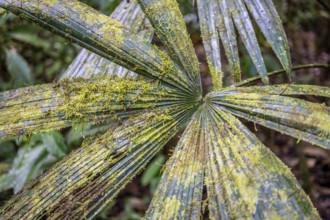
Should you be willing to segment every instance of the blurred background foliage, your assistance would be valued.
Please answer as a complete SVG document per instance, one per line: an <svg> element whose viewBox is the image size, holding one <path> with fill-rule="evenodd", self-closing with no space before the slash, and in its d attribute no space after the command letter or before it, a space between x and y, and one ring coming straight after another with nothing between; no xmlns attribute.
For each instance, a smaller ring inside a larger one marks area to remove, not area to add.
<svg viewBox="0 0 330 220"><path fill-rule="evenodd" d="M0 9L0 91L27 86L34 84L51 83L58 80L60 76L72 61L81 48L64 39ZM101 126L97 129L85 126L29 136L24 136L0 141L0 206L12 195L18 192L31 180L80 145L85 139L90 140L96 131L105 130L108 126ZM283 21L288 37L291 50L293 65L313 63L330 63L330 3L322 0L274 0ZM324 219L330 219L330 152L270 130L245 122L269 148L290 167L310 197ZM160 179L163 164L169 158L178 138L174 138L152 162L118 197L97 219L140 219L146 210ZM197 53L200 63L203 81L203 86L206 91L212 87L199 29L198 18L193 0L179 0L180 5ZM310 69L294 71L293 82L330 86L330 69ZM269 45L265 42L261 33L257 33L260 40L268 71L276 70L281 68L280 64L272 53ZM117 6L120 0L82 0L86 3L106 14L110 14L113 9ZM255 76L256 72L246 51L241 47L240 55L242 59L241 67L246 78ZM287 83L286 77L282 75L272 78L272 83ZM154 43L161 47L159 40L155 36ZM330 100L317 100L325 103Z"/></svg>

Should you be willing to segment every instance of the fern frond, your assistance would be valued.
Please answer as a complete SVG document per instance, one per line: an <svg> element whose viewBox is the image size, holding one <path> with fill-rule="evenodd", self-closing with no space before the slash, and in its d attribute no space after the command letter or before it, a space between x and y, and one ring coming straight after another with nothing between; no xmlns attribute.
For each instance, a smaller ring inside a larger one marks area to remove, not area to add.
<svg viewBox="0 0 330 220"><path fill-rule="evenodd" d="M326 105L310 102L295 98L284 96L282 95L316 95L330 97L330 89L326 87L291 85L285 86L274 86L243 88L220 91L212 93L210 95L211 102L215 104L220 108L225 111L275 130L280 132L325 148L330 149L330 108Z"/></svg>
<svg viewBox="0 0 330 220"><path fill-rule="evenodd" d="M181 103L184 96L177 90L170 89L161 85L155 81L147 81L143 80L102 77L97 77L89 80L77 79L61 82L54 86L49 84L29 87L21 89L8 91L0 94L0 137L4 137L27 134L58 129L81 123L99 123L105 120L114 119L127 118L128 116L136 114L146 110L158 107L164 107Z"/></svg>
<svg viewBox="0 0 330 220"><path fill-rule="evenodd" d="M39 219L45 217L52 219L62 219L65 217L72 219L92 218L104 208L133 177L140 172L155 154L164 146L166 142L176 134L195 110L193 106L183 105L149 112L143 114L125 122L114 130L110 130L93 142L86 144L71 154L55 166L48 172L12 199L4 206L0 212L1 217L7 219L13 218L26 219Z"/></svg>

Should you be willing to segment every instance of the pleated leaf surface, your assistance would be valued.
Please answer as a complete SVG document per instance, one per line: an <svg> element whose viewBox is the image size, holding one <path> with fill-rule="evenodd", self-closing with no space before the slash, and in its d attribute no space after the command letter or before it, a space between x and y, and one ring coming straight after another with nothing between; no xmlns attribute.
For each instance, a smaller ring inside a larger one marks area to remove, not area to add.
<svg viewBox="0 0 330 220"><path fill-rule="evenodd" d="M242 124L234 117L217 106L211 105L208 108L207 124L205 134L207 166L205 170L205 182L208 198L209 215L210 219L316 219L320 219L319 215L309 199L289 169L270 151Z"/></svg>
<svg viewBox="0 0 330 220"><path fill-rule="evenodd" d="M238 88L215 92L210 94L212 102L216 104L222 109L235 115L246 119L294 137L328 149L330 148L330 108L324 104L315 103L296 98L290 97L288 95L315 95L329 97L330 89L326 87L297 85L285 86L273 86Z"/></svg>
<svg viewBox="0 0 330 220"><path fill-rule="evenodd" d="M170 159L167 163L160 183L147 212L146 219L199 219L201 212L201 203L203 192L204 168L204 141L203 137L205 132L202 129L202 122L201 113L199 109L195 114L190 123L187 127L185 132L182 136Z"/></svg>
<svg viewBox="0 0 330 220"><path fill-rule="evenodd" d="M180 106L174 105L170 108L165 108L161 110L145 113L135 117L108 131L94 140L89 141L80 148L69 155L64 160L53 167L45 174L9 201L0 211L0 215L5 219L15 218L22 219L40 219L46 217L50 219L59 219L68 218L72 219L93 218L103 209L134 176L140 172L157 152L164 146L167 141L177 133L194 110L191 106ZM192 110L187 112L187 108Z"/></svg>
<svg viewBox="0 0 330 220"><path fill-rule="evenodd" d="M198 0L198 11L201 22L201 27L202 35L208 58L208 62L215 88L219 88L222 84L223 72L221 68L220 55L220 44L216 41L216 37L219 36L225 51L229 64L231 74L237 83L241 80L241 70L239 61L238 46L236 31L238 32L247 51L264 83L269 84L267 71L256 36L253 26L252 17L275 53L288 74L289 78L291 77L291 60L286 35L279 16L271 0ZM215 78L217 75L220 79Z"/></svg>
<svg viewBox="0 0 330 220"><path fill-rule="evenodd" d="M64 73L60 79L75 77L89 78L97 76L114 75L124 78L125 77L137 77L137 74L102 57L86 49L82 49L72 63ZM139 6L134 0L133 0L129 2L123 1L119 4L111 15L111 19L112 18L118 21L134 33L142 34L146 40L151 41L153 34L153 30L151 26L145 17Z"/></svg>
<svg viewBox="0 0 330 220"><path fill-rule="evenodd" d="M195 91L200 92L201 88L201 82L199 72L199 63L191 40L189 35L182 15L179 8L178 4L176 0L138 0L138 2L148 18L151 24L153 25L155 32L162 42L172 60L180 66L189 82L190 87L194 89Z"/></svg>
<svg viewBox="0 0 330 220"><path fill-rule="evenodd" d="M68 127L74 124L85 123L99 123L108 119L118 119L127 117L148 109L159 107L169 106L176 103L180 103L184 97L177 91L162 86L156 81L150 81L131 79L116 78L107 77L97 77L89 80L79 79L74 79L60 82L55 85L50 84L40 85L0 93L0 138L46 131Z"/></svg>
<svg viewBox="0 0 330 220"><path fill-rule="evenodd" d="M46 28L69 39L87 49L136 73L153 79L157 79L173 87L179 88L188 93L194 94L197 92L188 87L189 83L180 69L170 58L167 54L159 50L137 34L131 32L119 22L105 15L78 1L74 0L63 1L59 0L47 0L41 2L37 0L28 1L22 0L0 0L0 6L12 12L25 18L29 19Z"/></svg>

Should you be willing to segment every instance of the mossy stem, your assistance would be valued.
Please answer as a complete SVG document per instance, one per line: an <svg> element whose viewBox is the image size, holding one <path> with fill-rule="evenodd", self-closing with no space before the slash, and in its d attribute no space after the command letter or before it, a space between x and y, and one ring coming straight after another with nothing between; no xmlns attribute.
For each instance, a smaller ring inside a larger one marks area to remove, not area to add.
<svg viewBox="0 0 330 220"><path fill-rule="evenodd" d="M308 69L311 68L330 68L330 65L328 64L307 64L305 65L299 65L292 68L292 70ZM240 87L251 83L259 80L263 77L260 76L256 76L242 81L232 85L234 87ZM277 75L282 73L286 73L286 71L285 69L281 69L281 70L274 71L267 74L268 76L272 76Z"/></svg>
<svg viewBox="0 0 330 220"><path fill-rule="evenodd" d="M317 0L317 2L321 5L329 12L330 12L330 7L325 3L321 0Z"/></svg>

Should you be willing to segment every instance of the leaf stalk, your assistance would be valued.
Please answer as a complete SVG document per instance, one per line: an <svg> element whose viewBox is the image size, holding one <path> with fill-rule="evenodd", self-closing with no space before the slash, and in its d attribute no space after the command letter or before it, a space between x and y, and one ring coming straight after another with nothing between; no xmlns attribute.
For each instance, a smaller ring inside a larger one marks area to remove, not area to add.
<svg viewBox="0 0 330 220"><path fill-rule="evenodd" d="M328 64L306 64L304 65L299 65L292 68L292 70L308 69L313 68L330 68L330 65ZM254 77L244 80L233 85L231 86L234 87L241 87L259 80L263 77L260 76L255 76L257 77ZM286 73L286 70L284 69L280 69L282 70L277 70L269 73L266 75L270 76L274 76L279 74Z"/></svg>

